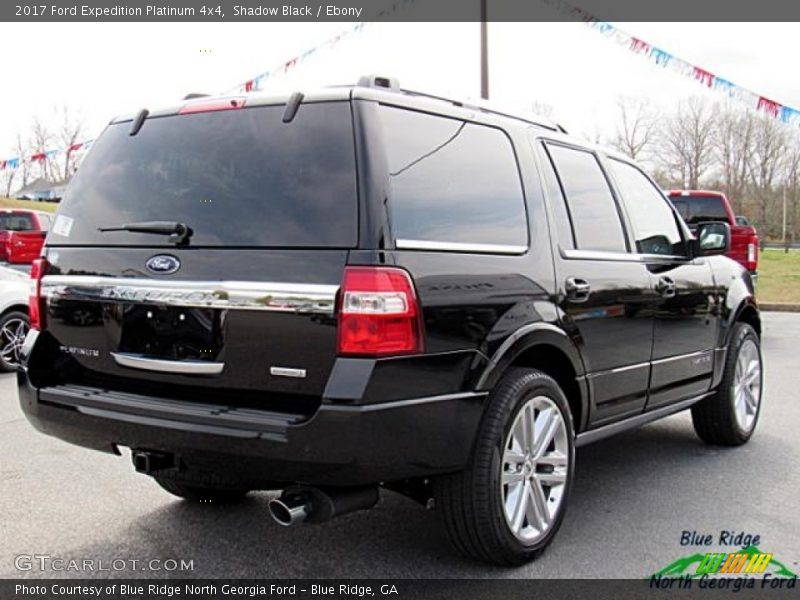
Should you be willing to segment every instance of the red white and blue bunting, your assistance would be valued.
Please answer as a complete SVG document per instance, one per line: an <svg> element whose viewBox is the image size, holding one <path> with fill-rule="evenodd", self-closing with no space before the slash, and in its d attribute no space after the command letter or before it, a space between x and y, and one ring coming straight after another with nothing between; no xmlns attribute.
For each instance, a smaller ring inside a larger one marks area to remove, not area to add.
<svg viewBox="0 0 800 600"><path fill-rule="evenodd" d="M320 44L278 65L273 69L265 71L225 92L230 94L255 92L262 90L264 85L276 77L284 75L302 64L309 59L313 58L323 51L332 49L342 42L359 34L369 24L362 22L354 25L348 29L328 38ZM379 19L387 18L415 2L417 0L398 0L381 10L377 15Z"/></svg>
<svg viewBox="0 0 800 600"><path fill-rule="evenodd" d="M260 91L264 89L264 85L277 77L285 75L322 51L332 49L345 40L354 36L363 30L365 23L358 23L353 27L327 39L323 43L304 52L278 65L273 69L263 72L231 89L227 90L225 94L240 94Z"/></svg>
<svg viewBox="0 0 800 600"><path fill-rule="evenodd" d="M562 0L540 0L561 13L584 23L598 33L622 47L650 61L656 66L679 74L707 88L721 93L750 108L794 127L800 127L800 111L735 84L707 70L692 64L609 23L599 20L589 13ZM367 23L359 23L267 71L263 72L227 91L226 93L237 94L261 91L268 82L289 72L320 53L334 48L343 41L363 31ZM0 171L18 169L23 163L34 164L43 164L59 155L86 152L95 140L86 140L64 148L49 150L24 157L14 157L0 160ZM390 16L416 0L398 0L383 11L381 16Z"/></svg>
<svg viewBox="0 0 800 600"><path fill-rule="evenodd" d="M625 31L609 23L599 20L589 13L562 0L541 0L558 11L584 23L598 33L622 47L648 60L656 66L676 73L694 81L706 88L716 91L754 110L779 120L788 125L800 128L800 111L733 83L707 70L692 64Z"/></svg>
<svg viewBox="0 0 800 600"><path fill-rule="evenodd" d="M4 159L0 159L0 171L7 170L14 170L25 164L45 164L49 161L64 154L76 157L80 156L90 148L95 140L92 139L72 144L68 147L48 150L44 152L40 152L27 156Z"/></svg>

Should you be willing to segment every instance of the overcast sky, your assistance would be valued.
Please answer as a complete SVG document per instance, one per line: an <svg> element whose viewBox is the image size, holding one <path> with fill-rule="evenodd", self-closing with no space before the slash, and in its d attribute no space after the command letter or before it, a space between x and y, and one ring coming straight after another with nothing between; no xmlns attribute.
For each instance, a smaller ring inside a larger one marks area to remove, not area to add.
<svg viewBox="0 0 800 600"><path fill-rule="evenodd" d="M0 158L12 157L16 132L26 133L34 115L52 123L55 106L66 106L84 116L88 137L94 137L114 115L170 103L190 92L219 92L230 88L314 46L347 27L341 23L310 24L224 23L205 24L39 23L1 23L0 34L6 49L3 65L5 87L0 97ZM535 101L553 106L556 119L572 132L592 137L611 134L615 99L620 95L644 95L667 107L688 95L705 93L700 85L657 67L580 23L492 23L489 27L492 100L509 107L529 108ZM272 80L271 87L306 88L330 84L354 82L362 74L374 72L399 77L402 87L475 99L479 95L478 54L479 24L434 24L390 23L371 24L333 49L318 53L282 78ZM800 38L797 23L753 24L622 23L617 25L634 35L744 87L800 109L800 79L791 59L800 55Z"/></svg>

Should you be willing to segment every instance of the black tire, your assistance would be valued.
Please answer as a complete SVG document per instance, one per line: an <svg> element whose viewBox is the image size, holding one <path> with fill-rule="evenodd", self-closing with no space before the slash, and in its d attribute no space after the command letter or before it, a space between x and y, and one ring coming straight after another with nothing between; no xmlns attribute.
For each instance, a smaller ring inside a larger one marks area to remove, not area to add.
<svg viewBox="0 0 800 600"><path fill-rule="evenodd" d="M222 481L212 474L193 474L189 476L184 475L181 479L170 477L153 476L154 480L166 491L176 496L192 502L211 503L216 503L220 504L241 501L250 491Z"/></svg>
<svg viewBox="0 0 800 600"><path fill-rule="evenodd" d="M536 558L553 539L563 519L572 485L574 469L574 427L567 399L555 380L538 370L521 368L511 368L492 391L481 425L471 461L463 472L434 479L434 494L448 537L455 548L467 557L504 566L523 564ZM542 538L527 543L516 537L507 521L502 497L504 488L500 483L501 472L505 467L502 458L510 431L520 411L529 400L542 395L556 405L566 427L567 470L560 503L548 529Z"/></svg>
<svg viewBox="0 0 800 600"><path fill-rule="evenodd" d="M759 418L763 393L763 368L760 368L758 402L751 425L746 428L741 425L736 415L734 386L736 375L736 367L740 352L745 345L751 342L755 345L760 366L761 362L760 340L754 329L747 323L737 322L734 326L725 362L723 376L719 385L714 394L694 405L691 410L694 429L701 439L710 444L729 446L737 446L746 443L752 436Z"/></svg>
<svg viewBox="0 0 800 600"><path fill-rule="evenodd" d="M5 353L0 355L0 372L14 372L18 369L19 351L24 334L29 330L29 320L27 314L19 311L11 311L0 316L0 352L7 349L9 350ZM10 324L12 325L15 323L24 324L24 331L19 330L18 327L12 327L8 330L4 329ZM10 336L12 335L16 336L22 335L22 339L18 340L16 345ZM14 348L11 347L13 343Z"/></svg>

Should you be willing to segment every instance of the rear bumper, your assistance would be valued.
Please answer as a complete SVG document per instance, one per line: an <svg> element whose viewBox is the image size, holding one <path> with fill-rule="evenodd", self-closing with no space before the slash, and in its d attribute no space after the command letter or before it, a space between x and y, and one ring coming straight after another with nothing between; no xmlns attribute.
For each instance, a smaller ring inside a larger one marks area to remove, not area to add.
<svg viewBox="0 0 800 600"><path fill-rule="evenodd" d="M126 394L76 386L32 387L25 370L18 371L19 396L22 410L37 430L77 445L107 452L116 452L119 446L174 454L184 469L216 472L257 486L278 483L304 483L316 485L359 485L421 477L460 470L467 463L478 430L485 394L463 393L360 406L323 404L311 418L302 420L291 415L240 410Z"/></svg>

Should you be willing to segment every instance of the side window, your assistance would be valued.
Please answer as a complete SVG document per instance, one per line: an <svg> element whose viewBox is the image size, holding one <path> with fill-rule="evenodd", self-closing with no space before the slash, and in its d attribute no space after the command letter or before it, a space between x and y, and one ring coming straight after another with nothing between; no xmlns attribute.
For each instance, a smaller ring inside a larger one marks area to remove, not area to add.
<svg viewBox="0 0 800 600"><path fill-rule="evenodd" d="M576 247L570 218L565 199L560 186L555 172L550 161L545 159L542 166L542 175L544 180L545 188L548 197L551 201L555 222L555 230L557 234L559 243L563 248L572 249Z"/></svg>
<svg viewBox="0 0 800 600"><path fill-rule="evenodd" d="M503 132L495 128L403 109L381 106L379 112L383 128L389 167L391 190L390 212L394 237L401 244L411 247L420 242L497 245L518 253L528 247L528 231L524 197L517 163L510 140Z"/></svg>
<svg viewBox="0 0 800 600"><path fill-rule="evenodd" d="M627 252L623 227L617 207L608 183L597 159L591 152L548 144L547 149L557 173L565 196L574 234L576 247L583 250L592 250L618 252Z"/></svg>
<svg viewBox="0 0 800 600"><path fill-rule="evenodd" d="M646 176L637 168L624 162L612 159L609 163L611 172L620 191L630 219L636 242L636 251L643 254L685 255L685 246L673 212L666 201Z"/></svg>

